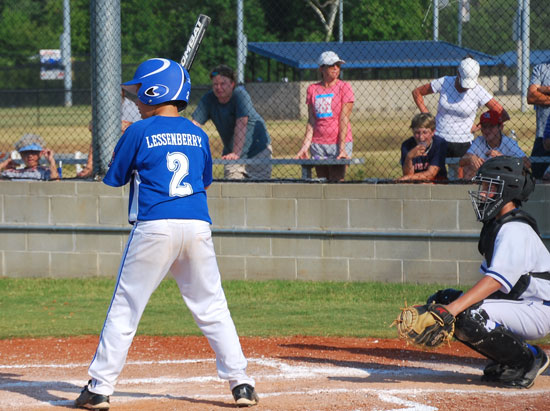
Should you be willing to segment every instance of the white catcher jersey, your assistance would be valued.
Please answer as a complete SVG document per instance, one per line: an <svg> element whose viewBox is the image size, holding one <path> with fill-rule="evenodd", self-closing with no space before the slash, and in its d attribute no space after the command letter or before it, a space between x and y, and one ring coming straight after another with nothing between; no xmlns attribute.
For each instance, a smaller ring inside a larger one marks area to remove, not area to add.
<svg viewBox="0 0 550 411"><path fill-rule="evenodd" d="M520 222L509 222L502 226L495 240L491 267L487 267L485 259L480 268L481 272L490 276L502 284L500 291L508 294L523 274L531 273L550 272L550 253L534 230L527 224ZM532 277L528 288L521 296L522 300L535 301L550 301L550 281L538 278Z"/></svg>

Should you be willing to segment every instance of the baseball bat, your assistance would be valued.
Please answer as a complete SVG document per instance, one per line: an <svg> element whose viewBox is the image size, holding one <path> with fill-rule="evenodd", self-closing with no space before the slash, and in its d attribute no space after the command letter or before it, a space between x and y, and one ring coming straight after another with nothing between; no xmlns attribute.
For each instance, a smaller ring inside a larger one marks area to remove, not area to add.
<svg viewBox="0 0 550 411"><path fill-rule="evenodd" d="M187 43L185 51L181 59L180 64L189 72L196 56L198 50L202 42L203 37L210 22L211 18L206 15L200 14L196 22L190 37Z"/></svg>
<svg viewBox="0 0 550 411"><path fill-rule="evenodd" d="M187 43L185 51L181 58L180 64L189 72L193 63L207 28L211 20L210 16L200 14L196 22L190 37ZM128 86L123 86L125 92L125 96L137 103L137 94L134 89L134 87Z"/></svg>

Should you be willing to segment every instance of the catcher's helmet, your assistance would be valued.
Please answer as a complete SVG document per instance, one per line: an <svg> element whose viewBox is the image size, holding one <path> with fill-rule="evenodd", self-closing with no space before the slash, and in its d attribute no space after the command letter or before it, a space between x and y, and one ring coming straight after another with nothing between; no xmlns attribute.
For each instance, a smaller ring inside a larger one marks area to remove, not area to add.
<svg viewBox="0 0 550 411"><path fill-rule="evenodd" d="M145 61L139 65L134 75L133 79L121 85L128 86L140 85L139 90L137 92L137 97L143 104L150 105L155 105L170 101L178 103L178 111L183 110L187 105L191 88L191 83L189 73L179 64L174 61L162 58L154 58ZM130 87L124 87L128 90Z"/></svg>
<svg viewBox="0 0 550 411"><path fill-rule="evenodd" d="M506 156L499 156L488 159L479 169L472 181L480 184L477 191L471 190L469 193L478 221L485 222L495 217L505 204L511 201L515 201L519 206L522 201L527 201L530 194L534 189L535 185L534 179L529 171L523 165L523 160L519 158Z"/></svg>

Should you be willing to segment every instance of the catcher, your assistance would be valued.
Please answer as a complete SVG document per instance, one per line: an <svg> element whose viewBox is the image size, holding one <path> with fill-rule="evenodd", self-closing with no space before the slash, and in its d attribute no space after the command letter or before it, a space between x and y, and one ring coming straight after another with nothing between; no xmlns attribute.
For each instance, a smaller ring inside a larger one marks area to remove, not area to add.
<svg viewBox="0 0 550 411"><path fill-rule="evenodd" d="M530 344L525 341L543 338L550 333L550 254L542 241L534 218L519 208L534 189L535 183L529 171L524 168L522 160L514 157L499 156L487 160L480 168L472 181L479 184L478 191L468 191L478 220L483 222L478 248L484 259L479 270L484 276L466 293L452 289L440 290L429 298L426 306L406 307L396 321L400 336L408 341L427 347L435 347L451 338L453 331L455 338L488 358L489 362L483 372L482 380L498 383L508 387L521 388L530 388L537 377L547 369L550 363L548 356L539 346Z"/></svg>

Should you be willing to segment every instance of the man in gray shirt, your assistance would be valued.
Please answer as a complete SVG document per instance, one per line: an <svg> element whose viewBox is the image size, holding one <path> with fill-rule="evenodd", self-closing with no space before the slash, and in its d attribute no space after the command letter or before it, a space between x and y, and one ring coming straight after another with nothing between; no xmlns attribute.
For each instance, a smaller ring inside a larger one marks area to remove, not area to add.
<svg viewBox="0 0 550 411"><path fill-rule="evenodd" d="M532 151L531 156L546 156L550 157L550 147L543 146L543 135L546 124L550 115L550 61L535 66L532 73L526 101L530 104L534 104L536 112L536 136ZM550 164L550 162L545 163L533 163L532 168L533 176L538 179L542 178L544 172Z"/></svg>
<svg viewBox="0 0 550 411"><path fill-rule="evenodd" d="M243 87L236 87L236 80L234 71L229 66L221 65L213 69L210 75L212 82L212 91L206 93L201 99L192 115L192 121L197 125L202 125L211 119L214 123L223 143L222 159L232 160L245 159L252 159L258 161L251 164L229 164L224 167L224 178L231 179L271 179L271 165L269 161L272 156L272 152L269 135L263 118L254 109L250 96Z"/></svg>

